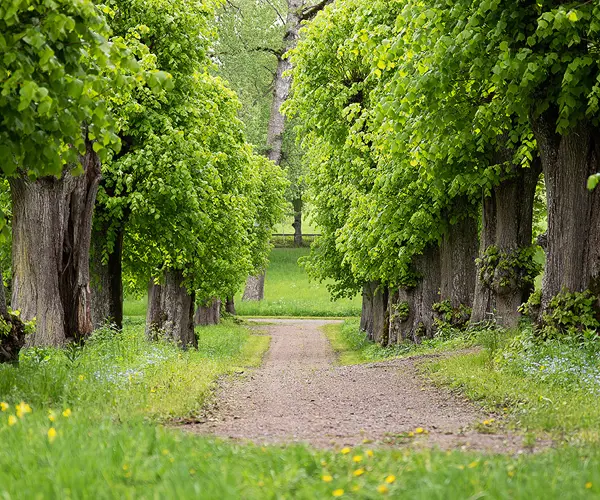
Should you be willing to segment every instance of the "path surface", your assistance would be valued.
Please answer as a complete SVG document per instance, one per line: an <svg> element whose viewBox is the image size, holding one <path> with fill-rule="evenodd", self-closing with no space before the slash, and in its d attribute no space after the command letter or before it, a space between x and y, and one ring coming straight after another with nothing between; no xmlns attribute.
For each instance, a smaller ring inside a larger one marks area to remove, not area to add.
<svg viewBox="0 0 600 500"><path fill-rule="evenodd" d="M429 433L413 439L396 437L394 441L422 445L437 445L443 448L464 448L494 451L518 451L521 442L516 436L481 434L471 429L473 424L489 417L470 404L450 393L431 386L416 371L416 358L353 366L336 366L334 352L320 327L333 321L313 320L271 320L264 326L273 339L262 367L241 378L225 383L219 392L213 407L209 408L203 422L187 426L187 430L226 437L251 440L259 443L306 442L316 446L360 445L365 439L387 443L395 436L423 427Z"/></svg>

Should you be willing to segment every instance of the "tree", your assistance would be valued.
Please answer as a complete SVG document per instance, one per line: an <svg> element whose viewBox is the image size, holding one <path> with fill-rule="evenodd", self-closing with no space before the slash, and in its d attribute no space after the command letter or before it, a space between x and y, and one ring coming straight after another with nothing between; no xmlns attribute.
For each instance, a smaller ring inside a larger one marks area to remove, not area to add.
<svg viewBox="0 0 600 500"><path fill-rule="evenodd" d="M36 333L28 337L29 345L63 345L67 339L81 339L91 332L88 253L92 212L100 174L100 160L105 157L108 148L119 146L115 118L110 112L112 98L146 80L137 59L143 59L147 53L141 45L119 38L112 38L102 13L90 0L62 2L58 5L40 1L8 4L0 8L0 78L2 88L0 106L3 118L0 127L0 159L3 171L10 181L13 209L13 271L12 304L26 321L37 318Z"/></svg>

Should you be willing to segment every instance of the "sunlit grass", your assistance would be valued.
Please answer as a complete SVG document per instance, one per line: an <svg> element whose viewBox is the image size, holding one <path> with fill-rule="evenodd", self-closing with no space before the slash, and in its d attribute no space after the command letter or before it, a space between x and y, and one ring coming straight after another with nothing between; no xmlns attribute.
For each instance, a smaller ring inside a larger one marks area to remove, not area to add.
<svg viewBox="0 0 600 500"><path fill-rule="evenodd" d="M298 259L308 254L310 250L306 248L277 248L272 251L268 270L266 275L265 292L265 300L258 302L241 302L241 293L236 296L236 308L238 314L246 316L337 317L346 317L360 315L361 307L361 300L359 296L352 299L343 299L336 301L332 301L325 283L309 282L305 269L298 265Z"/></svg>

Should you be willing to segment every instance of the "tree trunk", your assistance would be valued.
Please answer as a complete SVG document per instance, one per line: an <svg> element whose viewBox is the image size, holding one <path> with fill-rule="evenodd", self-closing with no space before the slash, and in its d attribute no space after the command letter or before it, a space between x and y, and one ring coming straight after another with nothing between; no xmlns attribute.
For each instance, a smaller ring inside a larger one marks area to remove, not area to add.
<svg viewBox="0 0 600 500"><path fill-rule="evenodd" d="M164 273L164 283L155 285L154 280L150 280L148 291L148 304L146 324L146 336L153 341L163 335L185 349L189 347L197 347L197 341L194 330L194 298L183 284L184 280L182 271L169 270Z"/></svg>
<svg viewBox="0 0 600 500"><path fill-rule="evenodd" d="M293 201L294 215L294 221L293 225L294 229L294 247L303 247L302 222L302 218L303 202L301 198L298 198Z"/></svg>
<svg viewBox="0 0 600 500"><path fill-rule="evenodd" d="M493 246L500 256L511 258L532 244L532 231L533 207L535 191L541 168L540 161L534 161L530 168L524 169L516 165L514 175L494 188L490 197L484 200L482 235L480 245L480 261L471 323L494 319L497 324L508 328L517 327L520 316L518 307L527 300L532 291L532 284L528 282L518 269L511 268L505 269L487 266L486 252Z"/></svg>
<svg viewBox="0 0 600 500"><path fill-rule="evenodd" d="M455 205L456 214L465 214L456 224L452 225L442 239L440 250L441 279L440 288L440 301L448 301L453 309L465 317L458 321L458 325L469 320L473 301L476 277L476 260L478 249L478 229L476 219L469 214L473 211L473 206L465 199L458 199Z"/></svg>
<svg viewBox="0 0 600 500"><path fill-rule="evenodd" d="M236 315L236 312L234 298L235 297L231 296L226 298L225 311L230 314L235 315Z"/></svg>
<svg viewBox="0 0 600 500"><path fill-rule="evenodd" d="M478 278L476 279L472 312L470 323L475 324L492 320L496 307L496 298L492 288L484 283L484 280L480 279L486 250L496 244L496 215L497 211L495 194L493 191L491 196L483 199L482 208L482 218L479 251L479 263L477 267L477 274Z"/></svg>
<svg viewBox="0 0 600 500"><path fill-rule="evenodd" d="M256 276L250 276L247 280L246 285L242 299L244 301L260 301L264 299L264 289L265 283L266 271Z"/></svg>
<svg viewBox="0 0 600 500"><path fill-rule="evenodd" d="M425 249L422 255L417 256L414 260L415 268L420 278L415 288L406 288L402 287L390 294L389 312L390 316L389 329L390 344L406 341L418 343L425 338L432 338L435 334L433 305L439 301L439 292L441 279L440 258L440 249L438 245L433 245Z"/></svg>
<svg viewBox="0 0 600 500"><path fill-rule="evenodd" d="M540 316L546 313L550 300L564 289L570 292L580 292L588 289L596 296L600 295L600 188L590 192L587 188L587 178L600 170L600 130L588 122L581 123L572 131L565 135L560 135L555 132L556 116L551 110L532 122L541 157L547 192L548 214L548 226L546 252L546 264L542 284L542 299Z"/></svg>
<svg viewBox="0 0 600 500"><path fill-rule="evenodd" d="M220 299L216 298L209 302L206 306L202 305L198 306L194 318L194 322L196 326L203 326L218 325L220 322L220 317L221 307L222 303Z"/></svg>
<svg viewBox="0 0 600 500"><path fill-rule="evenodd" d="M123 315L122 255L123 247L124 227L120 227L113 248L109 254L107 264L103 263L101 252L105 244L104 240L106 232L105 230L95 230L92 237L93 250L92 255L92 317L94 328L98 328L108 323L119 329L122 329Z"/></svg>
<svg viewBox="0 0 600 500"><path fill-rule="evenodd" d="M367 333L370 340L384 345L388 344L389 325L388 304L388 294L389 292L387 288L382 289L381 285L378 281L374 281L367 284L363 287L363 307L361 319L361 329Z"/></svg>
<svg viewBox="0 0 600 500"><path fill-rule="evenodd" d="M100 177L100 162L92 147L92 143L87 140L87 153L82 159L84 174L74 178L67 170L60 179L49 177L32 182L23 177L10 179L13 208L13 281L12 308L20 310L24 321L36 318L36 333L27 337L27 346L60 346L71 340L81 340L92 332L89 277L89 258L93 210Z"/></svg>
<svg viewBox="0 0 600 500"><path fill-rule="evenodd" d="M362 298L362 307L360 323L360 330L367 333L371 337L373 330L373 307L374 283L371 282L363 285Z"/></svg>

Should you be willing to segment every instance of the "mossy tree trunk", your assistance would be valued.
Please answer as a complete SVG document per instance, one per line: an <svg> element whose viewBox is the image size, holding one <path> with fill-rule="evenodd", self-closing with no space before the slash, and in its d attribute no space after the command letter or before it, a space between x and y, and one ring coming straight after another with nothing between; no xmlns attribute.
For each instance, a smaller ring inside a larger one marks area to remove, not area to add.
<svg viewBox="0 0 600 500"><path fill-rule="evenodd" d="M570 292L580 292L588 289L596 296L600 295L600 188L590 192L587 188L587 178L600 170L600 129L585 120L568 134L560 135L555 130L558 113L557 109L551 109L538 118L533 119L533 127L540 153L547 191L548 223L545 270L542 283L542 299L540 317L547 311L550 301L564 289Z"/></svg>
<svg viewBox="0 0 600 500"><path fill-rule="evenodd" d="M434 317L433 306L439 299L439 293L441 280L440 257L440 249L438 245L430 245L423 253L414 259L414 267L419 278L415 287L401 287L390 293L389 314L389 338L390 344L406 341L418 343L425 338L432 338L435 332L434 327Z"/></svg>
<svg viewBox="0 0 600 500"><path fill-rule="evenodd" d="M518 309L521 304L526 301L533 290L533 277L525 275L523 266L516 260L521 253L532 246L533 207L536 187L541 169L540 161L534 161L531 167L526 169L515 166L513 175L494 188L490 197L484 200L482 227L482 235L480 244L478 276L472 317L471 321L475 323L492 319L499 325L510 328L517 326L520 316ZM490 262L490 250L500 262Z"/></svg>
<svg viewBox="0 0 600 500"><path fill-rule="evenodd" d="M469 320L474 296L476 277L476 261L479 243L478 227L475 207L464 198L455 200L454 212L461 217L455 224L451 225L442 238L440 246L440 302L448 301L450 306L457 314L455 318L456 326L461 326Z"/></svg>

